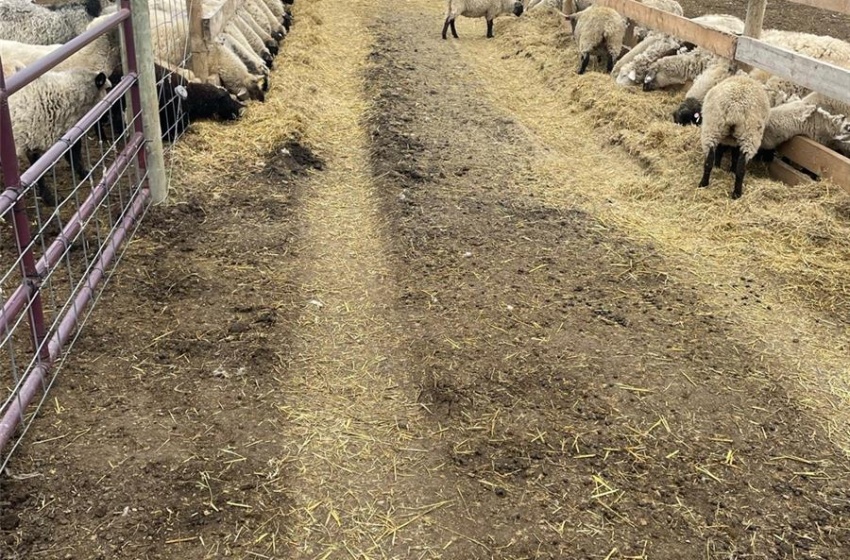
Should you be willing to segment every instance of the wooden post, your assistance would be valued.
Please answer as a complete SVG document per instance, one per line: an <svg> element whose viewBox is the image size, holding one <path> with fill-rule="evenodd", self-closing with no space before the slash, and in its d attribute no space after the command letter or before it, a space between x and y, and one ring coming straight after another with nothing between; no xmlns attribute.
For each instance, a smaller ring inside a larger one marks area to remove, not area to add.
<svg viewBox="0 0 850 560"><path fill-rule="evenodd" d="M188 13L190 46L192 55L191 60L192 70L198 79L205 81L209 78L209 54L207 43L204 38L203 29L203 6L201 0L186 0Z"/></svg>
<svg viewBox="0 0 850 560"><path fill-rule="evenodd" d="M759 39L762 32L764 17L766 9L766 0L749 0L746 16L744 32L743 35L755 39ZM736 65L742 70L749 73L753 70L753 67L745 63L739 62ZM736 50L736 58L737 56L737 48Z"/></svg>
<svg viewBox="0 0 850 560"><path fill-rule="evenodd" d="M755 39L759 39L762 32L767 0L749 0L745 22L744 35Z"/></svg>
<svg viewBox="0 0 850 560"><path fill-rule="evenodd" d="M134 50L141 107L141 115L145 136L145 159L151 196L153 204L160 204L167 199L168 181L165 171L162 137L159 116L159 108L155 74L152 36L149 18L149 0L130 0L133 37L135 46Z"/></svg>

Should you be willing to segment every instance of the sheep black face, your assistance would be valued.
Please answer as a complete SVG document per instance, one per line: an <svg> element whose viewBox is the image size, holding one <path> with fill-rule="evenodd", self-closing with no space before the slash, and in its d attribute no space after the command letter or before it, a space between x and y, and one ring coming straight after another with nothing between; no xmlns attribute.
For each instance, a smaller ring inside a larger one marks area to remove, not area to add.
<svg viewBox="0 0 850 560"><path fill-rule="evenodd" d="M284 28L288 33L293 23L292 15L290 12L286 11L283 16L282 21Z"/></svg>
<svg viewBox="0 0 850 560"><path fill-rule="evenodd" d="M102 12L102 5L100 0L86 0L85 5L85 10L87 14L93 18L99 17Z"/></svg>
<svg viewBox="0 0 850 560"><path fill-rule="evenodd" d="M701 122L701 116L700 116L702 105L698 100L691 98L687 98L673 114L673 121L682 126L693 125L699 125Z"/></svg>
<svg viewBox="0 0 850 560"><path fill-rule="evenodd" d="M200 119L209 119L217 116L223 120L235 120L240 117L246 105L232 98L226 89L217 85L200 82L190 82L186 84L187 92L186 106L191 120Z"/></svg>
<svg viewBox="0 0 850 560"><path fill-rule="evenodd" d="M524 8L522 2L518 1L514 3L513 14L518 17L523 14Z"/></svg>

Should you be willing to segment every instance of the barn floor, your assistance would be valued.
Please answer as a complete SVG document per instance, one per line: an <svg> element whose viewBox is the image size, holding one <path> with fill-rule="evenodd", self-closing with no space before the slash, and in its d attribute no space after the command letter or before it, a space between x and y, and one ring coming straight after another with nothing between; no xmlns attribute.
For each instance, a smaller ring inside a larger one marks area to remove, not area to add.
<svg viewBox="0 0 850 560"><path fill-rule="evenodd" d="M730 201L731 176L718 171L710 189L696 191L700 161L695 132L662 121L678 100L676 92L657 94L658 113L633 115L626 105L650 94L618 91L603 75L574 76L575 50L551 16L499 19L494 40L485 41L483 20L459 21L460 40L441 41L442 3L429 0L297 0L296 25L279 59L270 100L236 124L200 124L177 148L170 203L152 210L63 370L50 400L1 481L3 558L141 558L654 559L840 559L850 550L850 389L846 275L850 196L824 183L803 193L774 182L755 164L742 200ZM784 22L813 22L801 7Z"/></svg>

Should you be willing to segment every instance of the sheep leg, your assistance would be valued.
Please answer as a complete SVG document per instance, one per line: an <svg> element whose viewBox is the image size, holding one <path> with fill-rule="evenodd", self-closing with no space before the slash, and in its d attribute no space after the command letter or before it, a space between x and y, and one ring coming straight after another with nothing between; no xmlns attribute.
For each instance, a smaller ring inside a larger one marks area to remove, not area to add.
<svg viewBox="0 0 850 560"><path fill-rule="evenodd" d="M455 26L455 19L450 15L446 18L442 32L442 37L445 41L447 38L447 32L450 26L451 28L452 34L454 38L459 38Z"/></svg>
<svg viewBox="0 0 850 560"><path fill-rule="evenodd" d="M734 189L731 195L731 199L737 199L741 197L743 193L743 182L746 168L747 158L739 156L736 160L735 180Z"/></svg>
<svg viewBox="0 0 850 560"><path fill-rule="evenodd" d="M613 70L615 63L615 56L610 53L609 52L607 59L607 73L609 73L610 74Z"/></svg>
<svg viewBox="0 0 850 560"><path fill-rule="evenodd" d="M84 165L82 158L82 140L75 143L65 155L66 159L72 168L72 172L77 173L82 177L86 176L89 172Z"/></svg>
<svg viewBox="0 0 850 560"><path fill-rule="evenodd" d="M56 207L56 199L52 190L45 184L44 178L43 176L38 179L36 186L36 192L39 198L43 201L46 206L52 207ZM31 152L26 155L30 165L34 164L41 156L41 152Z"/></svg>
<svg viewBox="0 0 850 560"><path fill-rule="evenodd" d="M715 152L714 167L720 168L722 165L723 156L724 156L728 148L725 144L721 144L717 146Z"/></svg>
<svg viewBox="0 0 850 560"><path fill-rule="evenodd" d="M740 157L741 153L740 147L737 146L732 149L731 161L729 171L732 172L736 172L738 161Z"/></svg>
<svg viewBox="0 0 850 560"><path fill-rule="evenodd" d="M581 55L580 62L580 67L577 74L583 74L586 70L590 60L590 53L585 53Z"/></svg>
<svg viewBox="0 0 850 560"><path fill-rule="evenodd" d="M709 149L704 162L704 172L701 180L699 186L701 188L707 187L709 183L711 173L713 168L716 155L716 151L715 146Z"/></svg>
<svg viewBox="0 0 850 560"><path fill-rule="evenodd" d="M487 38L492 38L494 37L493 32L493 20L489 19L487 21Z"/></svg>

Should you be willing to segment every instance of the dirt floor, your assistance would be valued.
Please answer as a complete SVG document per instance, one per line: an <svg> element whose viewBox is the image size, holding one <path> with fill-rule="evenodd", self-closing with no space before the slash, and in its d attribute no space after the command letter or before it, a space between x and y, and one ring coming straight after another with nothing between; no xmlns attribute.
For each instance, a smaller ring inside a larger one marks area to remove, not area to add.
<svg viewBox="0 0 850 560"><path fill-rule="evenodd" d="M49 402L0 482L2 558L129 558L664 559L843 559L850 550L850 376L846 364L850 315L839 264L849 258L850 196L825 183L808 192L786 189L755 166L741 201L729 201L730 177L720 172L711 189L696 191L700 159L693 133L666 122L643 129L625 104L650 94L616 91L608 76L574 76L576 53L554 16L498 19L495 40L485 41L483 20L459 21L460 40L441 41L442 3L429 0L297 0L296 25L277 61L270 99L236 124L199 124L177 148L170 202L152 210L63 370ZM664 120L677 99L674 91L652 96L658 108L640 118ZM784 5L782 23L807 29L809 9ZM693 2L717 10L730 2Z"/></svg>

